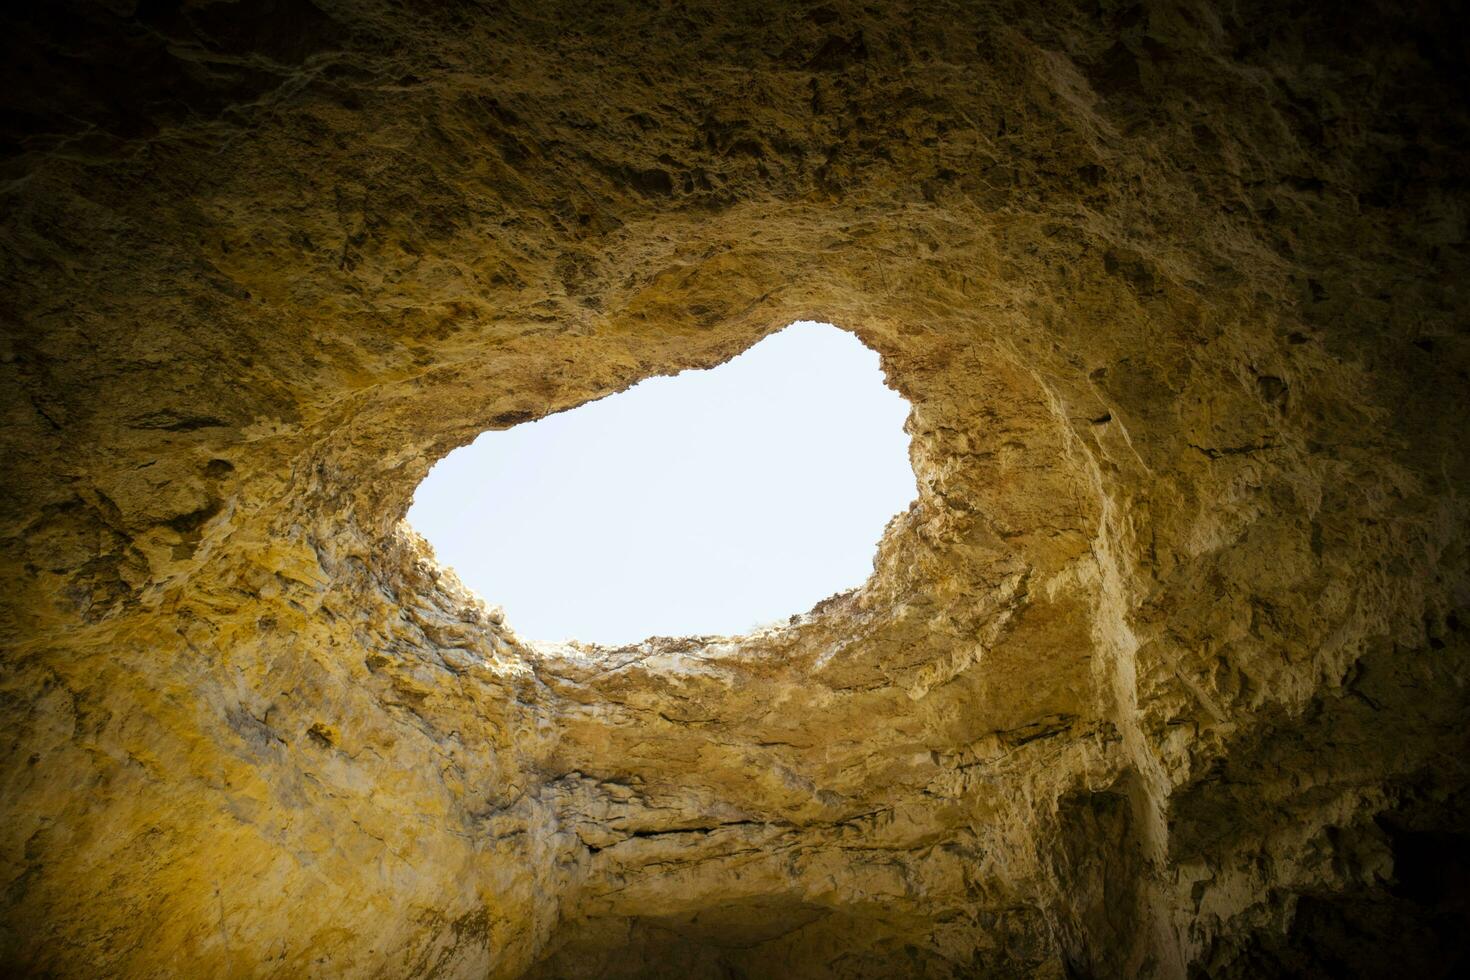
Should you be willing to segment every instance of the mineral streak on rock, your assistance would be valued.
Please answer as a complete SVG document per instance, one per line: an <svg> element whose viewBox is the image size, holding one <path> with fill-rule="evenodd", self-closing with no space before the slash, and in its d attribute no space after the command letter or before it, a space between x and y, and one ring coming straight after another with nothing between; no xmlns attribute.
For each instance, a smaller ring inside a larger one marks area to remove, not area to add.
<svg viewBox="0 0 1470 980"><path fill-rule="evenodd" d="M930 3L760 2L400 4L382 0L39 3L7 14L0 215L1 692L0 967L52 977L1200 977L1445 975L1467 965L1470 557L1466 24L1450 4L1260 2ZM887 529L867 585L758 635L653 640L633 648L532 647L453 580L400 520L433 461L470 439L685 368L713 366L802 317L838 323L880 352L888 378L908 399L919 500Z"/></svg>

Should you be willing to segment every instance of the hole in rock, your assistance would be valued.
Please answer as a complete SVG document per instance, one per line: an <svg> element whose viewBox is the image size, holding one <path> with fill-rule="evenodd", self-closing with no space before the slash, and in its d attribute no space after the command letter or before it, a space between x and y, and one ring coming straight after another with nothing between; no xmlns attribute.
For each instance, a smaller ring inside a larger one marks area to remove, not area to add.
<svg viewBox="0 0 1470 980"><path fill-rule="evenodd" d="M625 392L507 430L488 432L439 461L418 489L407 519L466 585L505 608L509 624L524 638L626 644L657 635L736 634L811 608L817 601L866 581L883 528L917 495L903 425L909 404L884 384L878 356L851 334L825 323L797 322L716 368L645 380Z"/></svg>

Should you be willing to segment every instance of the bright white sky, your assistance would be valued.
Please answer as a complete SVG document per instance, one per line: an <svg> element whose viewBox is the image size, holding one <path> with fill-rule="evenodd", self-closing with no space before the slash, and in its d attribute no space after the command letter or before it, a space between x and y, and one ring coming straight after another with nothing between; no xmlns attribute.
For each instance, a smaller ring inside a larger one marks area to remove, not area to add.
<svg viewBox="0 0 1470 980"><path fill-rule="evenodd" d="M828 324L797 322L715 369L645 380L626 392L504 431L486 432L436 465L418 489L408 519L470 588L506 610L508 626L527 639L625 644L654 635L738 634L809 609L824 598L863 583L871 573L877 542L888 521L917 495L903 426L909 404L883 384L878 356L850 334Z"/></svg>

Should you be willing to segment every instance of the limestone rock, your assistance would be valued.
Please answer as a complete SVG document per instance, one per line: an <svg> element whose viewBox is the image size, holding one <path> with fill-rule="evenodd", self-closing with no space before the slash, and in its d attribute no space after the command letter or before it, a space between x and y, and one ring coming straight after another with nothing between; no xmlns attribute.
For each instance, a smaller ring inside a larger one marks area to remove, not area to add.
<svg viewBox="0 0 1470 980"><path fill-rule="evenodd" d="M145 3L46 3L8 15L0 292L3 779L0 790L0 965L50 976L816 977L1438 975L1466 962L1470 568L1467 562L1467 112L1463 17L1438 4L950 3L397 4L381 0ZM754 636L653 639L632 648L536 647L441 568L400 517L431 463L476 435L560 411L658 374L718 364L800 317L835 322L879 351L888 380L908 398L919 499L887 529L867 585Z"/></svg>

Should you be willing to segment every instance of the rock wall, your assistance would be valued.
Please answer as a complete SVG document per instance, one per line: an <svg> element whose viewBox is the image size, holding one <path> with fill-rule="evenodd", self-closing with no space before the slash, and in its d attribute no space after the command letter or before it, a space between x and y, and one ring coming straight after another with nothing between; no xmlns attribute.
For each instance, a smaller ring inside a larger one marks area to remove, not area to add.
<svg viewBox="0 0 1470 980"><path fill-rule="evenodd" d="M49 3L7 16L0 294L2 779L0 965L41 976L811 977L1444 976L1467 965L1470 562L1467 558L1467 24L1439 4L746 2L399 4L384 0ZM798 317L834 321L880 352L889 382L908 398L919 499L887 529L868 584L756 636L655 639L634 648L531 647L441 568L400 518L431 462L478 434L566 409L653 375L721 362Z"/></svg>

